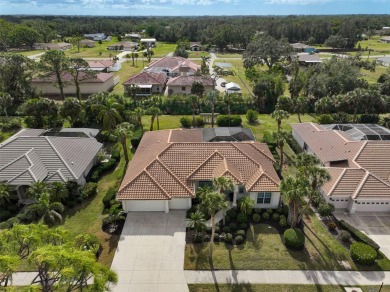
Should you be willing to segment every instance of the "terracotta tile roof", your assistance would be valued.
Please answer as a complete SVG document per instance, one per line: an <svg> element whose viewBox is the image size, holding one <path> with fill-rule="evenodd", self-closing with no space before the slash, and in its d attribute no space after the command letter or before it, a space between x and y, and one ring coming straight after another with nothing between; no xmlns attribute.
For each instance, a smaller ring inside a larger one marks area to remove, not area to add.
<svg viewBox="0 0 390 292"><path fill-rule="evenodd" d="M114 73L98 73L97 75L96 73L96 78L92 78L87 80L84 80L83 83L103 83L110 79L114 77ZM56 77L54 73L53 74L47 77L37 77L32 79L33 84L34 83L51 83L56 82ZM63 75L62 73L62 81L65 82L70 82L74 79L72 75L68 73L64 73ZM80 79L84 78L85 74L84 72L80 72L79 75L79 79Z"/></svg>
<svg viewBox="0 0 390 292"><path fill-rule="evenodd" d="M213 79L209 77L199 76L194 76L196 75L192 76L179 76L169 79L167 83L167 86L187 86L191 85L195 82L201 82L203 85L208 86L213 86L214 84Z"/></svg>
<svg viewBox="0 0 390 292"><path fill-rule="evenodd" d="M151 85L155 84L160 85L164 85L166 81L166 75L163 73L146 72L142 72L140 73L132 76L123 83L124 85L128 84L147 85Z"/></svg>
<svg viewBox="0 0 390 292"><path fill-rule="evenodd" d="M118 200L137 199L169 199L173 197L194 197L194 182L198 180L210 180L221 175L229 176L237 183L246 185L250 182L254 190L272 191L278 191L279 179L273 167L273 160L269 158L270 152L265 145L257 142L221 142L215 143L203 142L201 130L171 130L146 132L133 158L128 167L117 196ZM152 183L152 187L145 187L145 183ZM258 176L254 176L260 169L261 171ZM160 195L155 193L161 191Z"/></svg>
<svg viewBox="0 0 390 292"><path fill-rule="evenodd" d="M113 61L105 60L94 60L92 61L88 61L88 64L90 68L102 68L111 67L114 63Z"/></svg>
<svg viewBox="0 0 390 292"><path fill-rule="evenodd" d="M165 57L158 60L154 61L149 64L148 68L168 68L172 70L174 72L178 72L179 68L183 65L185 65L189 67L194 71L196 71L200 70L200 65L198 65L192 62L191 61L181 57Z"/></svg>

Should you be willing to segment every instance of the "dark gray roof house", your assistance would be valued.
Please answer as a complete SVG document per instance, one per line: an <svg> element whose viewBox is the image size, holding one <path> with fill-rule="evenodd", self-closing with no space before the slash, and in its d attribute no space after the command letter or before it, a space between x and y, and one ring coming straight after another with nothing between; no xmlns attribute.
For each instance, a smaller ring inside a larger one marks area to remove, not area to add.
<svg viewBox="0 0 390 292"><path fill-rule="evenodd" d="M0 180L17 189L22 186L28 186L37 181L52 182L59 181L63 182L70 181L75 181L80 184L84 184L86 182L85 178L95 163L97 154L103 145L92 137L97 131L93 129L82 129L78 132L72 129L70 132L61 132L67 133L67 137L61 136L44 135L50 131L41 129L24 129L19 132L4 142L0 143Z"/></svg>

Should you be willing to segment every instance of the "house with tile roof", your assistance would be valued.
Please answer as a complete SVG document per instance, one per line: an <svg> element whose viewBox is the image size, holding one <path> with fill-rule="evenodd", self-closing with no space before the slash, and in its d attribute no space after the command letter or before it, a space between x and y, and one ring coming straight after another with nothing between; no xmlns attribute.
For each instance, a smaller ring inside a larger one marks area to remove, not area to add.
<svg viewBox="0 0 390 292"><path fill-rule="evenodd" d="M205 93L206 92L211 91L214 89L214 80L210 77L194 75L179 75L181 76L174 77L169 79L167 83L165 94L166 95L180 94L184 95L191 94L191 88L193 84L193 83L198 82L203 84Z"/></svg>
<svg viewBox="0 0 390 292"><path fill-rule="evenodd" d="M321 189L321 193L327 201L335 205L336 209L345 209L352 213L357 212L390 212L390 140L383 139L373 140L369 140L371 135L358 135L354 132L350 132L351 127L334 127L324 126L313 123L292 124L293 136L304 151L311 153L317 156L321 162L322 166L326 168L331 176L331 180L324 185ZM386 129L379 126L371 128L378 128L377 132L385 131Z"/></svg>
<svg viewBox="0 0 390 292"><path fill-rule="evenodd" d="M165 73L161 73L149 72L145 71L138 74L132 76L123 83L124 88L126 94L130 96L129 88L133 85L137 85L139 87L139 91L136 96L149 96L153 94L159 94L163 93L166 85L167 77Z"/></svg>
<svg viewBox="0 0 390 292"><path fill-rule="evenodd" d="M274 168L274 159L266 144L253 141L233 142L205 142L202 129L176 129L169 130L146 132L143 137L132 160L129 164L117 195L117 200L121 201L125 212L142 211L161 211L166 212L177 209L185 210L190 208L197 189L203 186L211 184L214 178L224 176L231 178L235 185L233 193L228 195L234 207L239 198L247 194L254 200L257 208L277 208L280 200L279 184L280 180Z"/></svg>
<svg viewBox="0 0 390 292"><path fill-rule="evenodd" d="M165 73L169 77L175 77L181 74L181 68L188 68L187 75L195 75L200 69L200 65L198 65L185 58L176 56L172 57L165 57L152 62L143 71L159 73Z"/></svg>
<svg viewBox="0 0 390 292"><path fill-rule="evenodd" d="M20 200L23 200L26 189L32 184L39 181L50 183L59 181L60 182L74 181L81 185L85 184L87 175L96 162L96 156L103 145L90 136L96 134L96 129L74 129L63 132L59 131L60 135L54 135L53 131L47 131L43 129L23 129L16 134L0 144L0 181L5 182L17 191Z"/></svg>

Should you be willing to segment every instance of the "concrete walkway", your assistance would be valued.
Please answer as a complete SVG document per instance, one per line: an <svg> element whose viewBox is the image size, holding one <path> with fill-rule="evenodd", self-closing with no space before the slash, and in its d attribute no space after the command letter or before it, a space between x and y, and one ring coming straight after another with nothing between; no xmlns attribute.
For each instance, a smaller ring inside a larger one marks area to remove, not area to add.
<svg viewBox="0 0 390 292"><path fill-rule="evenodd" d="M184 211L172 211L167 214L160 212L137 212L129 213L126 220L111 267L118 275L118 284L111 290L116 292L129 291L155 291L184 292L188 291L183 269L184 263L185 233L186 224Z"/></svg>
<svg viewBox="0 0 390 292"><path fill-rule="evenodd" d="M259 271L243 270L232 270L222 271L185 271L184 273L188 284L196 284L217 283L221 284L225 283L260 284L311 284L334 285L380 285L383 281L385 285L390 285L390 272L383 272L379 271L375 272L332 271L297 271L275 270L263 270Z"/></svg>

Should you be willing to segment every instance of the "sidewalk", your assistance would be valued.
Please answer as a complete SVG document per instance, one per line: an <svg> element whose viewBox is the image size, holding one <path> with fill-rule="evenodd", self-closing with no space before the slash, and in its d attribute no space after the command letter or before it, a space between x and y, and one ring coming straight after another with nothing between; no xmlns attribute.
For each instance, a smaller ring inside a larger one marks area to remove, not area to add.
<svg viewBox="0 0 390 292"><path fill-rule="evenodd" d="M216 271L192 271L186 270L184 273L188 284L196 284L217 283L221 284L226 283L236 283L267 284L311 284L334 285L380 285L383 281L385 285L390 285L390 271L384 272L380 271L368 272L346 271L302 271L280 270L261 270L257 271L249 270L228 270L224 271L220 270Z"/></svg>

